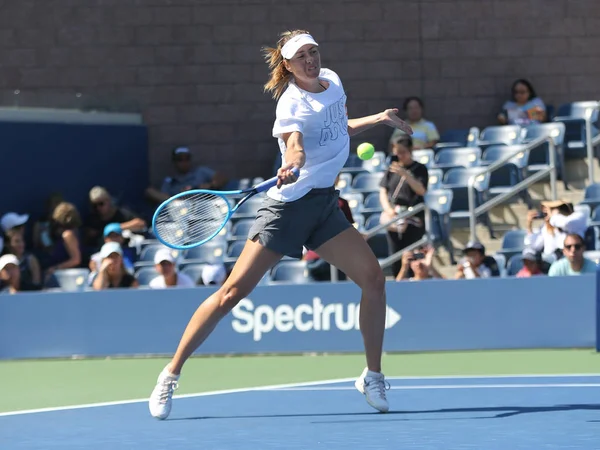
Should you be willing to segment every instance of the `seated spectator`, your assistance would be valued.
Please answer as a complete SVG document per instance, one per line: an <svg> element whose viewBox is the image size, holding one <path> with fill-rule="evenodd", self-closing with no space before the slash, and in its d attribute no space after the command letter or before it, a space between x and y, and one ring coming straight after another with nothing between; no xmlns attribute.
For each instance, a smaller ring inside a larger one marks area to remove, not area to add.
<svg viewBox="0 0 600 450"><path fill-rule="evenodd" d="M6 245L8 252L15 256L18 261L18 265L20 272L20 286L22 291L37 290L41 289L41 271L39 262L36 256L25 250L25 241L21 232L13 227L6 234Z"/></svg>
<svg viewBox="0 0 600 450"><path fill-rule="evenodd" d="M126 269L129 273L133 274L135 270L134 265L136 258L135 249L125 246L125 241L120 224L116 223L112 223L105 226L103 234L104 236L104 243L112 242L116 242L120 245L123 252L123 262ZM97 252L90 257L89 267L91 272L95 272L101 264L102 259L101 252Z"/></svg>
<svg viewBox="0 0 600 450"><path fill-rule="evenodd" d="M543 261L540 253L530 248L525 248L522 253L522 260L524 265L519 271L516 275L517 278L525 278L540 275L545 275L542 269Z"/></svg>
<svg viewBox="0 0 600 450"><path fill-rule="evenodd" d="M0 282L2 282L2 286L0 289L0 293L14 294L21 291L20 284L20 280L19 259L14 255L10 254L6 254L0 257Z"/></svg>
<svg viewBox="0 0 600 450"><path fill-rule="evenodd" d="M402 256L402 267L399 274L396 278L396 281L408 280L409 281L416 281L430 279L441 279L445 278L433 267L433 258L435 251L434 247L430 247L418 250L419 251L407 251Z"/></svg>
<svg viewBox="0 0 600 450"><path fill-rule="evenodd" d="M194 281L186 274L178 272L176 266L176 259L169 248L162 248L156 252L154 259L155 269L159 275L151 280L149 284L149 288L158 289L170 287L181 287L185 288L194 287L195 285Z"/></svg>
<svg viewBox="0 0 600 450"><path fill-rule="evenodd" d="M14 230L18 232L22 235L24 235L25 229L25 225L29 219L29 214L24 214L20 215L20 214L13 212L5 213L0 220L0 225L4 234L11 230Z"/></svg>
<svg viewBox="0 0 600 450"><path fill-rule="evenodd" d="M85 243L92 248L99 248L103 243L103 231L107 224L114 223L118 223L122 230L139 231L144 231L147 225L145 221L127 208L116 206L108 191L104 187L96 186L90 190L89 197L92 207L92 211L87 220L84 227L86 240Z"/></svg>
<svg viewBox="0 0 600 450"><path fill-rule="evenodd" d="M172 196L185 191L195 189L208 189L219 190L226 184L227 180L222 174L206 166L199 166L194 169L192 167L190 150L186 147L178 147L173 150L172 159L177 175L173 177L166 177L162 185L160 191L150 186L146 191L146 196L152 201L156 203L160 203Z"/></svg>
<svg viewBox="0 0 600 450"><path fill-rule="evenodd" d="M45 203L45 211L44 216L34 223L33 230L33 245L34 251L38 251L45 255L51 252L54 243L52 233L52 215L55 208L64 200L62 195L59 193L54 193L48 197Z"/></svg>
<svg viewBox="0 0 600 450"><path fill-rule="evenodd" d="M412 137L414 149L420 149L433 148L439 142L440 136L436 126L431 122L424 119L423 114L424 105L422 100L418 97L410 97L405 100L403 107L407 117L407 120L413 131ZM399 139L407 136L401 129L395 129L390 139L390 145L393 145Z"/></svg>
<svg viewBox="0 0 600 450"><path fill-rule="evenodd" d="M543 253L546 256L554 255L559 259L563 257L562 247L566 234L573 233L584 235L587 228L588 219L585 213L578 211L574 211L573 205L563 200L558 200L554 201L545 201L541 202L542 207L541 212L530 210L527 217L527 227L528 235L525 241L525 245ZM544 224L536 232L533 228L533 219L544 219Z"/></svg>
<svg viewBox="0 0 600 450"><path fill-rule="evenodd" d="M534 123L542 123L546 121L546 107L543 101L539 98L530 82L524 79L518 79L513 84L511 91L511 100L507 101L502 108L502 112L497 116L498 122L502 125L526 125Z"/></svg>
<svg viewBox="0 0 600 450"><path fill-rule="evenodd" d="M380 216L380 224L388 223L400 213L404 212L410 207L423 203L427 188L429 176L426 166L412 159L413 142L409 135L396 140L392 147L392 157L391 162L381 181L379 197L383 210ZM387 234L388 246L390 255L420 240L425 235L425 212L423 211L403 221L394 223L387 228ZM392 267L394 278L398 276L402 265L402 261L396 261Z"/></svg>
<svg viewBox="0 0 600 450"><path fill-rule="evenodd" d="M120 245L116 242L110 242L103 245L100 252L102 260L99 270L92 283L92 287L96 290L102 290L112 288L137 288L139 284L135 277L126 270L123 263L123 253Z"/></svg>
<svg viewBox="0 0 600 450"><path fill-rule="evenodd" d="M307 263L307 269L311 277L316 281L331 281L331 268L329 263L321 259L319 255L314 250L307 250L303 257L303 258ZM338 195L338 204L341 210L344 214L349 222L353 224L354 220L348 201ZM342 272L338 270L338 280L346 280L346 275ZM334 185L337 185L339 178L339 173L335 181Z"/></svg>
<svg viewBox="0 0 600 450"><path fill-rule="evenodd" d="M549 272L549 276L575 276L590 273L596 273L597 269L596 263L584 257L583 254L585 250L585 240L580 234L570 233L565 237L563 251L565 257L553 263L550 268Z"/></svg>
<svg viewBox="0 0 600 450"><path fill-rule="evenodd" d="M201 277L203 284L207 286L212 285L217 285L219 286L223 284L227 277L226 269L224 264L207 264L203 269Z"/></svg>
<svg viewBox="0 0 600 450"><path fill-rule="evenodd" d="M474 241L468 242L463 251L464 257L458 264L457 272L454 279L488 278L492 277L499 276L499 270L495 259L485 254L485 248L480 242Z"/></svg>
<svg viewBox="0 0 600 450"><path fill-rule="evenodd" d="M53 238L54 244L48 262L49 266L46 270L47 276L57 270L81 267L83 260L82 244L80 238L81 219L78 210L72 203L66 202L62 202L53 210L52 220Z"/></svg>

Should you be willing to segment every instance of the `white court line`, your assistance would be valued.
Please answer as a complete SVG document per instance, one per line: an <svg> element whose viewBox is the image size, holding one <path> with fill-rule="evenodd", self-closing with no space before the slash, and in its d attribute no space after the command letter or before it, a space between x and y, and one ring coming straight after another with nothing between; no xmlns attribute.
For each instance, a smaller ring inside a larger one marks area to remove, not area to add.
<svg viewBox="0 0 600 450"><path fill-rule="evenodd" d="M255 391L266 391L290 388L297 388L349 382L355 381L356 377L345 378L275 385L212 391L197 393L179 395L175 395L173 399L190 398L250 392ZM582 377L600 377L600 374L524 374L506 375L487 375L425 376L385 377L389 380L441 379L455 380L464 379L484 379L519 378L538 378L559 377L563 378ZM0 417L40 413L101 407L114 406L147 402L148 398L136 399L65 406L13 411L0 413ZM397 387L394 389L401 389L401 387ZM349 390L355 389L350 387Z"/></svg>
<svg viewBox="0 0 600 450"><path fill-rule="evenodd" d="M600 383L574 383L554 384L550 383L548 384L489 384L451 385L408 385L390 386L394 390L407 390L452 389L495 389L528 388L571 388L600 387ZM267 391L337 391L354 390L354 387L317 387L299 387L271 389L261 389Z"/></svg>

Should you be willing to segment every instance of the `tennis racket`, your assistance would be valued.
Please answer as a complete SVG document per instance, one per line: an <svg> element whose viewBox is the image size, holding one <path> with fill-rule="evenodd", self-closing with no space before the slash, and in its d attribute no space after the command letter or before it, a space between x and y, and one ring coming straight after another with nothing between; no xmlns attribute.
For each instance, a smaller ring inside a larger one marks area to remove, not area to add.
<svg viewBox="0 0 600 450"><path fill-rule="evenodd" d="M234 213L248 200L254 196L269 189L277 184L278 178L274 177L250 188L232 191L192 190L175 195L163 202L155 211L152 222L153 231L158 241L171 248L181 250L197 247L209 241L219 234ZM231 203L235 202L234 197L247 194L232 207ZM297 177L300 171L293 167L292 171Z"/></svg>

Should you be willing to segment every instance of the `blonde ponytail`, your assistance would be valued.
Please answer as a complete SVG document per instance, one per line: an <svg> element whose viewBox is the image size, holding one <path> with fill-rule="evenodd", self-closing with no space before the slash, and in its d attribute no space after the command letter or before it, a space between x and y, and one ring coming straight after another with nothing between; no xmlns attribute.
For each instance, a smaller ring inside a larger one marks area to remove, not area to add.
<svg viewBox="0 0 600 450"><path fill-rule="evenodd" d="M295 30L283 32L277 44L276 48L268 47L263 47L263 51L264 57L269 67L270 75L269 79L264 86L264 92L271 92L273 99L278 100L287 87L292 77L292 73L287 70L284 63L284 59L281 53L282 48L288 40L297 35L302 34L311 34L305 30Z"/></svg>

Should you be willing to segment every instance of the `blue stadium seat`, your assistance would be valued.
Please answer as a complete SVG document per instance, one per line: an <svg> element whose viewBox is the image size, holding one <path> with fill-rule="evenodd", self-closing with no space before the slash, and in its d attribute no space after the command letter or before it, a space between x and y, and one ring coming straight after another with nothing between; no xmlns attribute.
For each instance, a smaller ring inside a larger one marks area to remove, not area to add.
<svg viewBox="0 0 600 450"><path fill-rule="evenodd" d="M595 209L600 203L600 183L595 183L587 186L584 193L584 199L579 204L589 205L591 209Z"/></svg>
<svg viewBox="0 0 600 450"><path fill-rule="evenodd" d="M367 240L367 242L377 258L380 260L389 257L389 250L387 242L387 238L386 234L382 233L378 233Z"/></svg>
<svg viewBox="0 0 600 450"><path fill-rule="evenodd" d="M378 172L376 173L361 173L356 175L353 180L352 185L353 190L360 192L374 192L379 191L380 187L380 183L382 178L383 172Z"/></svg>
<svg viewBox="0 0 600 450"><path fill-rule="evenodd" d="M44 284L44 287L49 288L58 288L63 291L73 292L76 291L85 291L89 286L88 280L90 275L90 270L86 268L74 268L72 269L66 269L56 270Z"/></svg>
<svg viewBox="0 0 600 450"><path fill-rule="evenodd" d="M509 262L510 258L516 255L520 255L526 246L525 241L526 236L527 238L527 230L517 229L519 230L510 230L506 232L502 239L502 247L496 252L503 255L504 255Z"/></svg>
<svg viewBox="0 0 600 450"><path fill-rule="evenodd" d="M440 136L440 141L433 149L435 153L444 148L455 148L471 146L477 146L478 137L480 132L477 127L472 127L469 129L453 129L442 132Z"/></svg>
<svg viewBox="0 0 600 450"><path fill-rule="evenodd" d="M162 244L153 244L147 246L143 248L140 254L139 262L149 262L153 263L154 257L157 251L161 249L168 248ZM177 251L178 250L169 249L174 257L177 259L181 256L181 252Z"/></svg>
<svg viewBox="0 0 600 450"><path fill-rule="evenodd" d="M554 117L553 122L562 122L565 126L564 151L564 160L585 159L587 156L586 118L590 118L590 132L593 139L598 133L598 119L599 115L597 101L585 101L583 102L575 102L560 105L557 112L556 117Z"/></svg>
<svg viewBox="0 0 600 450"><path fill-rule="evenodd" d="M371 215L365 220L365 226L364 224L365 231L368 231L373 228L380 224L380 213L375 213ZM384 234L385 230L384 230L383 230L379 232Z"/></svg>
<svg viewBox="0 0 600 450"><path fill-rule="evenodd" d="M243 240L239 240L237 241L232 241L227 250L227 257L229 258L233 258L237 259L240 256L243 249L247 241Z"/></svg>
<svg viewBox="0 0 600 450"><path fill-rule="evenodd" d="M363 161L362 167L367 171L372 173L375 172L380 172L385 171L387 166L386 161L386 154L382 151L376 151L371 159Z"/></svg>
<svg viewBox="0 0 600 450"><path fill-rule="evenodd" d="M352 175L351 173L343 172L344 173L340 173L339 177L338 182L336 185L336 190L337 188L340 192L342 194L350 190L351 190L352 179Z"/></svg>
<svg viewBox="0 0 600 450"><path fill-rule="evenodd" d="M454 255L454 248L451 239L451 232L450 209L452 204L453 194L452 190L446 189L437 189L433 190L428 190L424 198L426 205L430 212L431 218L431 222L429 226L428 232L435 247L443 246L450 255L450 259L452 264L456 263Z"/></svg>
<svg viewBox="0 0 600 450"><path fill-rule="evenodd" d="M458 148L441 149L435 156L432 168L441 169L445 172L451 168L460 167L476 167L480 165L481 153L481 149L477 147L464 147Z"/></svg>
<svg viewBox="0 0 600 450"><path fill-rule="evenodd" d="M139 283L140 287L147 287L152 279L158 276L157 270L153 267L144 267L137 269L135 273L135 277Z"/></svg>
<svg viewBox="0 0 600 450"><path fill-rule="evenodd" d="M510 191L513 187L524 179L527 166L528 155L528 151L521 145L508 146L504 145L499 146L493 145L485 149L482 158L482 165L488 165L500 160L504 160L507 157L522 149L517 155L502 166L491 172L489 190L490 198ZM516 202L520 197L527 204L530 209L534 206L527 188L506 201Z"/></svg>
<svg viewBox="0 0 600 450"><path fill-rule="evenodd" d="M568 184L565 173L564 152L565 124L560 122L551 122L553 123L532 124L525 127L523 142L525 144L542 137L547 137L552 138L555 146L555 156L557 167L557 177L562 180L566 189L568 189ZM550 164L549 150L549 144L545 143L529 151L527 163L527 169L528 173L534 173L546 167Z"/></svg>
<svg viewBox="0 0 600 450"><path fill-rule="evenodd" d="M433 167L435 154L432 149L420 149L412 151L412 159L424 165L429 169L429 168Z"/></svg>
<svg viewBox="0 0 600 450"><path fill-rule="evenodd" d="M261 206L264 199L261 197L253 197L248 200L242 204L236 212L234 217L237 219L246 218L255 218L258 210Z"/></svg>
<svg viewBox="0 0 600 450"><path fill-rule="evenodd" d="M364 194L357 192L348 192L344 194L344 198L348 203L348 205L351 210L352 214L361 212L363 208L364 198Z"/></svg>
<svg viewBox="0 0 600 450"><path fill-rule="evenodd" d="M304 284L312 281L308 272L305 261L281 261L275 265L271 271L270 279L270 283L283 283Z"/></svg>
<svg viewBox="0 0 600 450"><path fill-rule="evenodd" d="M600 226L589 226L586 231L584 238L585 244L587 250L600 250Z"/></svg>
<svg viewBox="0 0 600 450"><path fill-rule="evenodd" d="M187 264L182 264L180 268L180 272L188 276L193 280L196 285L202 285L203 283L201 278L203 269L207 264L197 263L189 263Z"/></svg>
<svg viewBox="0 0 600 450"><path fill-rule="evenodd" d="M432 168L428 170L428 183L427 190L434 190L442 188L443 176L443 171L440 169L436 169Z"/></svg>
<svg viewBox="0 0 600 450"><path fill-rule="evenodd" d="M507 263L507 276L511 277L516 275L524 266L521 253L514 255L510 257Z"/></svg>
<svg viewBox="0 0 600 450"><path fill-rule="evenodd" d="M250 229L254 223L254 219L242 219L237 221L233 224L232 229L229 235L230 239L239 240L246 240Z"/></svg>
<svg viewBox="0 0 600 450"><path fill-rule="evenodd" d="M185 257L184 261L187 262L193 261L196 263L203 263L210 264L223 262L226 250L226 244L219 242L208 242L203 245L189 249L185 251Z"/></svg>
<svg viewBox="0 0 600 450"><path fill-rule="evenodd" d="M353 214L353 216L354 221L353 225L358 231L363 232L365 229L365 216L359 213Z"/></svg>
<svg viewBox="0 0 600 450"><path fill-rule="evenodd" d="M524 131L522 127L518 125L503 125L499 126L490 126L483 129L479 137L479 146L483 143L503 143L507 145L513 145L521 143L524 135Z"/></svg>
<svg viewBox="0 0 600 450"><path fill-rule="evenodd" d="M378 212L382 211L382 207L380 201L379 192L375 192L367 195L364 201L363 206L363 212Z"/></svg>

